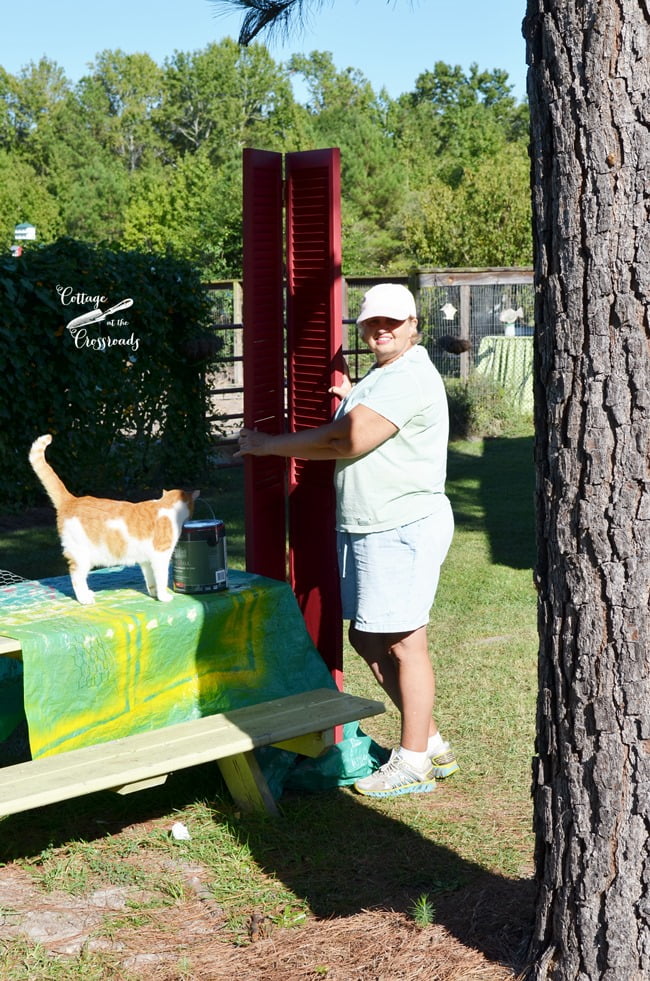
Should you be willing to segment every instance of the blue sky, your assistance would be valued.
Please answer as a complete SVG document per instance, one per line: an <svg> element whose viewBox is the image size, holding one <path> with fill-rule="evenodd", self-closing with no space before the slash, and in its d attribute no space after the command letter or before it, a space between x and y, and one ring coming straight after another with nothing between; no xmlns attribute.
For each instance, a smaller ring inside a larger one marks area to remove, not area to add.
<svg viewBox="0 0 650 981"><path fill-rule="evenodd" d="M295 32L289 41L263 39L277 62L286 61L293 52L331 51L337 69L359 68L377 91L384 85L392 98L411 90L418 75L441 61L467 69L475 61L482 70L505 69L517 99L525 98L525 45L520 31L526 5L525 0L503 0L490 4L482 0L374 0L326 0L318 13L311 16L304 30ZM78 80L99 51L118 48L127 53L148 52L159 65L176 50L193 52L225 37L237 37L242 13L222 15L210 0L27 0L0 0L0 65L12 74L44 55L57 62L72 82Z"/></svg>

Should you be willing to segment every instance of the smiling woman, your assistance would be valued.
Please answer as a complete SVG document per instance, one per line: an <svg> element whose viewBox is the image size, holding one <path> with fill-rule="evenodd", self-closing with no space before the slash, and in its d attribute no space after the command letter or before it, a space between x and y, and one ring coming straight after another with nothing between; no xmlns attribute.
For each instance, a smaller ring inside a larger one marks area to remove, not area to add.
<svg viewBox="0 0 650 981"><path fill-rule="evenodd" d="M332 422L316 428L274 435L243 429L240 438L240 455L296 457L312 460L335 460L336 524L343 616L350 621L349 640L401 713L401 741L387 764L355 785L360 794L382 797L434 790L436 779L449 776L459 768L448 744L442 738L433 719L435 683L428 652L427 627L440 573L453 533L453 517L445 491L448 413L443 381L423 348L419 348L415 299L407 288L394 284L378 284L365 294L357 320L362 337L376 359L372 369L353 387L347 383L334 392L343 397Z"/></svg>
<svg viewBox="0 0 650 981"><path fill-rule="evenodd" d="M357 322L363 339L373 354L378 365L386 365L396 360L404 354L418 338L416 308L414 299L408 290L394 284L379 284L365 295Z"/></svg>
<svg viewBox="0 0 650 981"><path fill-rule="evenodd" d="M361 333L364 341L375 356L377 363L383 365L387 364L401 356L417 335L417 321L409 320L401 321L383 317L375 317L363 323Z"/></svg>

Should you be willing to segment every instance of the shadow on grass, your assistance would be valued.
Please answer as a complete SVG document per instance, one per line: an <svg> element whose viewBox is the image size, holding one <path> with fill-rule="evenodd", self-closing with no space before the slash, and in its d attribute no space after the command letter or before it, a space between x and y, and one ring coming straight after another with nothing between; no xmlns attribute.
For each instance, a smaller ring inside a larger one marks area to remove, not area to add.
<svg viewBox="0 0 650 981"><path fill-rule="evenodd" d="M308 905L314 916L323 919L346 917L368 910L396 911L410 916L413 903L425 892L435 907L435 922L448 930L460 943L515 971L522 971L534 913L534 890L530 880L513 880L489 872L413 829L400 818L400 801L382 802L380 807L344 789L317 794L290 794L280 802L282 818L238 814L224 790L216 764L208 764L171 776L165 786L122 798L104 792L6 818L0 823L0 862L28 859L69 842L93 842L119 833L132 824L167 818L170 826L183 808L199 800L208 801L216 824L249 850L258 868L278 879ZM220 902L218 877L207 882ZM378 944L390 942L390 938L377 936Z"/></svg>
<svg viewBox="0 0 650 981"><path fill-rule="evenodd" d="M399 799L379 806L349 791L341 790L323 794L290 796L282 802L283 821L277 822L249 816L232 830L250 846L258 864L275 875L297 895L305 898L314 914L322 919L351 916L361 911L380 909L410 914L415 901L425 893L435 906L435 920L465 945L478 950L487 957L518 970L523 969L534 913L534 890L531 880L515 880L491 873L401 821Z"/></svg>
<svg viewBox="0 0 650 981"><path fill-rule="evenodd" d="M452 444L449 451L448 487L457 526L487 533L493 563L520 569L530 569L535 562L534 481L533 436L484 439L482 456L463 452Z"/></svg>

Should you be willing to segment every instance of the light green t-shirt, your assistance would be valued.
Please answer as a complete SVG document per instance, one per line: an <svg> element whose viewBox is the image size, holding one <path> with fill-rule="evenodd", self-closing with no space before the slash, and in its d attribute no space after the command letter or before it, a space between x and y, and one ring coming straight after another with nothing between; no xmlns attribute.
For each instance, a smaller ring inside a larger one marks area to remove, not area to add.
<svg viewBox="0 0 650 981"><path fill-rule="evenodd" d="M338 530L359 533L387 530L433 514L444 503L439 495L444 495L449 427L447 399L442 379L423 347L413 346L402 357L387 365L371 369L352 389L337 409L337 418L361 403L381 415L398 427L398 431L381 445L363 456L350 460L337 461L335 471Z"/></svg>

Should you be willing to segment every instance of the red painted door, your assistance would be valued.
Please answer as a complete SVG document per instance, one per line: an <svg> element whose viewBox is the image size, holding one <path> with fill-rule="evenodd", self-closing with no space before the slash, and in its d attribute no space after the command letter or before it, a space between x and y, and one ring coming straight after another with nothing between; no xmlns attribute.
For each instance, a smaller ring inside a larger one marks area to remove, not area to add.
<svg viewBox="0 0 650 981"><path fill-rule="evenodd" d="M340 157L338 149L298 152L286 156L284 185L281 154L245 149L244 155L244 425L269 432L294 431L330 422L337 401L327 393L330 386L339 381L342 352L342 302L340 204ZM332 462L294 460L271 457L245 459L246 569L278 579L287 578L287 514L289 577L312 639L329 667L338 686L342 688L342 625L335 543L335 507ZM285 373L283 297L283 202L286 208L286 369Z"/></svg>
<svg viewBox="0 0 650 981"><path fill-rule="evenodd" d="M340 208L340 154L337 148L286 155L287 316L287 355L288 419L290 431L314 427L330 421L338 401L327 390L338 378L342 347L342 297ZM289 460L288 485L289 577L311 635L338 684L342 688L342 624L335 542L335 503L333 483L334 462Z"/></svg>
<svg viewBox="0 0 650 981"><path fill-rule="evenodd" d="M243 288L244 426L271 433L283 432L285 428L284 312L283 293L283 159L279 153L247 149L243 152ZM286 543L286 462L280 457L247 457L245 463L246 569L276 579L285 580L287 576Z"/></svg>

